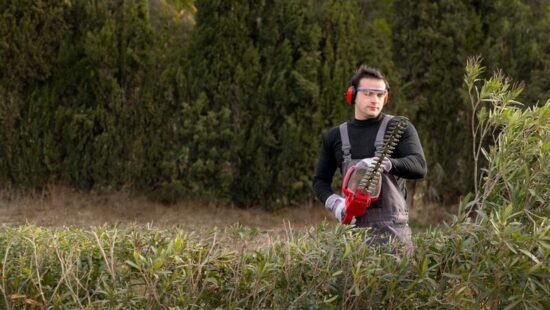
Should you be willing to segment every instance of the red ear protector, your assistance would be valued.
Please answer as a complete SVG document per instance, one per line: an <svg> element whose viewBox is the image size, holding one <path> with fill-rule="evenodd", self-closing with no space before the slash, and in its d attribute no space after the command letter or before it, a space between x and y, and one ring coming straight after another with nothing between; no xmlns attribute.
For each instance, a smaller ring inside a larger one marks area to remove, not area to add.
<svg viewBox="0 0 550 310"><path fill-rule="evenodd" d="M346 92L346 102L349 106L350 105L353 103L354 103L356 95L356 90L354 86L349 86Z"/></svg>
<svg viewBox="0 0 550 310"><path fill-rule="evenodd" d="M347 90L345 96L346 94L346 101L348 105L354 104L357 93L356 89L354 86L350 86ZM384 105L388 104L389 101L390 93L389 87L386 87L387 94L384 100Z"/></svg>

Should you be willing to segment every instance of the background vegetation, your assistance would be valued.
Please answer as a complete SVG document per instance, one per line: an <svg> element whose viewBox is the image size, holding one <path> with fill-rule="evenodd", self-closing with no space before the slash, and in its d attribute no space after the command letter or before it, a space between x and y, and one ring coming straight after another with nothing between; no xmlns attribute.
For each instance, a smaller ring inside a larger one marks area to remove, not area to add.
<svg viewBox="0 0 550 310"><path fill-rule="evenodd" d="M338 225L333 229L324 224L305 232L292 232L290 227L284 235L278 236L237 225L221 231L215 229L207 236L198 236L174 229L163 230L136 228L121 229L101 227L86 231L79 229L47 229L30 226L2 227L0 235L0 302L7 309L27 307L122 308L137 309L182 306L187 308L292 309L375 308L404 309L433 308L546 309L550 306L550 232L549 211L550 191L546 183L550 174L547 152L550 148L550 100L543 106L523 110L514 99L521 90L498 73L485 82L478 79L484 68L471 60L465 80L476 118L481 124L498 132L494 137L496 145L486 150L487 166L482 174L484 181L475 193L462 201L458 215L446 226L418 234L414 238L415 249L408 250L395 243L380 247L367 246L362 237L369 232Z"/></svg>
<svg viewBox="0 0 550 310"><path fill-rule="evenodd" d="M537 0L443 1L341 1L331 0L245 1L109 0L31 1L0 1L0 186L33 190L57 184L75 188L145 192L165 202L188 198L268 208L311 201L310 180L323 131L351 116L342 99L347 80L361 61L386 71L392 86L391 112L410 116L420 132L431 172L420 188L427 198L437 201L454 201L457 196L473 192L461 200L459 213L445 226L415 234L413 251L391 244L381 248L368 247L362 239L364 231L324 224L305 232L287 231L283 236L237 225L201 236L174 229L98 227L87 230L75 228L50 229L28 226L0 227L0 306L7 309L56 307L83 308L165 308L172 305L193 308L410 308L457 308L550 309L550 213L550 126L550 44L546 37L550 29L550 4ZM487 71L472 58L464 71L468 55L482 55ZM501 72L490 75L497 68L525 83L513 83Z"/></svg>
<svg viewBox="0 0 550 310"><path fill-rule="evenodd" d="M53 183L80 189L125 190L145 192L166 202L187 198L221 201L243 206L257 205L266 208L300 204L313 199L310 184L322 132L351 116L351 109L345 106L342 93L357 64L363 62L386 71L392 86L391 112L408 116L418 128L429 164L429 177L419 185L427 198L438 201L453 201L474 188L471 150L470 111L466 93L461 87L467 55L482 55L490 72L498 67L527 85L519 99L535 106L550 95L550 44L546 37L550 30L550 4L541 0L380 1L292 0L287 1L213 0L190 1L146 0L133 1L121 0L22 1L1 0L0 8L0 185L37 190Z"/></svg>

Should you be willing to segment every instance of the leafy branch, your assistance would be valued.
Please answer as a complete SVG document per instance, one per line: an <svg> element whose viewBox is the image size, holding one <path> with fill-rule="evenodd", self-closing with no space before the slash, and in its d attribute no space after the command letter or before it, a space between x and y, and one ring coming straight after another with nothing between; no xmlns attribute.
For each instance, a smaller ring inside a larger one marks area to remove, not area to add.
<svg viewBox="0 0 550 310"><path fill-rule="evenodd" d="M487 161L489 160L485 146L487 145L489 136L493 138L491 142L495 144L497 140L497 136L498 126L502 123L503 115L511 106L522 105L516 99L523 90L523 86L520 82L512 84L509 78L506 77L502 71L496 71L490 79L481 82L480 76L485 72L485 68L481 66L481 56L475 56L468 59L466 67L466 74L464 80L468 90L469 100L472 111L471 120L472 146L472 150L474 169L474 190L475 196L473 201L474 205L480 203L480 185L487 173L487 169L481 169L482 154ZM486 182L484 186L488 186L490 182Z"/></svg>

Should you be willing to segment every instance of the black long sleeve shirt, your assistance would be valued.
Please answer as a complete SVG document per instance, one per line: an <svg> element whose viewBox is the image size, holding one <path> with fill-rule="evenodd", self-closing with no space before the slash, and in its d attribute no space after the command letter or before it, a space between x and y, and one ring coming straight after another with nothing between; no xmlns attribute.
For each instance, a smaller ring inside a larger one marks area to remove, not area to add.
<svg viewBox="0 0 550 310"><path fill-rule="evenodd" d="M331 187L334 174L337 168L342 169L343 157L342 144L339 127L337 126L328 131L323 139L319 157L315 169L315 173L313 179L313 189L317 198L324 204L328 197L334 193ZM423 178L427 172L424 154L417 132L412 123L407 122L407 126L395 150L390 159L392 164L392 168L389 173L404 179L416 179ZM375 141L377 132L381 124L384 115L382 112L376 119L360 120L355 119L348 121L348 131L351 147L351 155L352 159L359 159L375 157ZM400 186L405 198L406 196L406 187L403 179Z"/></svg>

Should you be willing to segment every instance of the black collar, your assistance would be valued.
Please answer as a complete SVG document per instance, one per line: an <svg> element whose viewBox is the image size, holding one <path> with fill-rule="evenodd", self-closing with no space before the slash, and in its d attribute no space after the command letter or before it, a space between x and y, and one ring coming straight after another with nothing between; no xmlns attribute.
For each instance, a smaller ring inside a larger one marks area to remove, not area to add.
<svg viewBox="0 0 550 310"><path fill-rule="evenodd" d="M349 123L352 125L359 126L359 127L368 126L379 122L383 119L385 115L384 113L380 113L378 117L370 119L365 120L361 120L355 119L356 118L351 119Z"/></svg>

